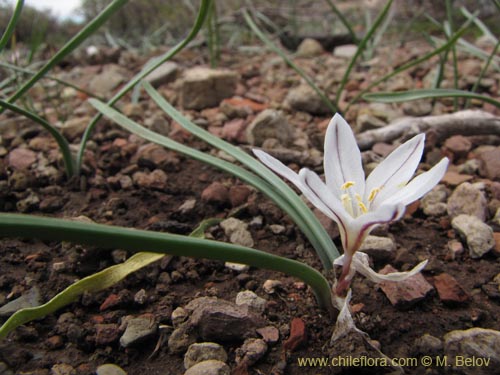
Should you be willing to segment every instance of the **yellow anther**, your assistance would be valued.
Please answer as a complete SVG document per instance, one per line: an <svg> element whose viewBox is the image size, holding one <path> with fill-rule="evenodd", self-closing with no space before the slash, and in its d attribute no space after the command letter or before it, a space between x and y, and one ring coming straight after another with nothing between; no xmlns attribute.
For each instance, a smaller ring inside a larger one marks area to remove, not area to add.
<svg viewBox="0 0 500 375"><path fill-rule="evenodd" d="M353 212L352 201L348 194L342 194L341 196L341 200L342 204L348 213L352 216L353 216Z"/></svg>
<svg viewBox="0 0 500 375"><path fill-rule="evenodd" d="M375 199L376 195L380 192L381 188L377 187L377 188L372 189L370 192L368 199L369 202L371 202Z"/></svg>
<svg viewBox="0 0 500 375"><path fill-rule="evenodd" d="M363 202L359 201L358 200L358 205L362 212L364 214L368 212L368 210L366 206Z"/></svg>
<svg viewBox="0 0 500 375"><path fill-rule="evenodd" d="M345 190L349 188L354 185L355 185L355 182L353 181L346 181L341 187L342 190Z"/></svg>

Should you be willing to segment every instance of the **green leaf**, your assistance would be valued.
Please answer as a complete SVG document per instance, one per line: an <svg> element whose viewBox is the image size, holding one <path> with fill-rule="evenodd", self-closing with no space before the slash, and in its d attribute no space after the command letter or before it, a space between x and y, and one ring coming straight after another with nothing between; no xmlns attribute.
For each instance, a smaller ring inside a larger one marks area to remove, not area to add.
<svg viewBox="0 0 500 375"><path fill-rule="evenodd" d="M468 91L451 89L419 89L421 90L416 90L397 92L384 92L364 94L363 99L371 101L375 101L387 103L397 103L421 99L452 97L460 98L473 99L480 100L491 104L499 108L500 108L500 102L490 97L483 95L472 93Z"/></svg>
<svg viewBox="0 0 500 375"><path fill-rule="evenodd" d="M1 39L0 40L0 52L1 52L8 42L12 35L14 31L16 25L19 20L24 4L24 0L18 0L16 6L9 22L6 29L3 34Z"/></svg>

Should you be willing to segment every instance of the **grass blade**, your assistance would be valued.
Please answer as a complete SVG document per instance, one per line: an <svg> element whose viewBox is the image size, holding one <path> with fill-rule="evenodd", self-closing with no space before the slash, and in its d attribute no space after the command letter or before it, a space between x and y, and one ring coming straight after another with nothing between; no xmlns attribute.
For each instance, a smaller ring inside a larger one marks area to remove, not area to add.
<svg viewBox="0 0 500 375"><path fill-rule="evenodd" d="M90 22L69 41L30 79L11 96L6 100L10 103L13 103L33 86L49 71L60 62L60 61L74 50L92 34L110 17L129 0L113 0L103 11Z"/></svg>
<svg viewBox="0 0 500 375"><path fill-rule="evenodd" d="M246 9L243 13L245 20L247 24L259 39L270 49L277 54L298 74L304 79L307 83L318 95L333 113L338 111L337 105L331 102L323 91L319 89L313 81L305 72L292 62L290 58L277 46L259 29L252 19L252 18Z"/></svg>
<svg viewBox="0 0 500 375"><path fill-rule="evenodd" d="M18 0L16 6L7 26L0 40L0 52L2 51L5 46L6 46L14 31L16 25L20 17L24 4L24 0Z"/></svg>
<svg viewBox="0 0 500 375"><path fill-rule="evenodd" d="M491 104L499 108L500 108L500 102L488 96L472 93L468 91L451 89L423 89L419 90L415 90L400 92L384 92L364 94L363 99L371 101L376 101L386 103L397 103L421 99L451 97L456 98L477 99Z"/></svg>
<svg viewBox="0 0 500 375"><path fill-rule="evenodd" d="M88 101L102 113L107 117L114 121L123 128L140 136L147 140L151 141L195 159L211 165L229 173L252 185L265 194L287 213L294 220L311 242L322 262L325 269L332 269L333 259L339 256L335 246L319 222L308 208L292 190L280 179L273 175L278 181L272 181L283 189L288 190L296 197L297 201L292 201L293 204L286 198L268 182L254 174L244 169L233 164L186 146L149 130L134 122L112 108L96 100L92 99ZM257 161L245 154L245 155L256 163ZM305 215L309 221L302 219ZM184 119L179 120L184 122Z"/></svg>
<svg viewBox="0 0 500 375"><path fill-rule="evenodd" d="M270 254L265 252L237 245L192 237L112 226L107 225L28 215L12 214L0 214L0 236L36 238L46 240L68 241L81 244L113 249L118 248L137 253L142 249L159 254L166 254L227 261L246 264L257 267L282 272L300 279L311 286L320 306L331 313L333 308L329 283L320 272L300 262ZM9 320L0 329L0 339L7 334L5 326ZM42 305L42 316L52 308ZM23 324L17 321L8 325L11 329L13 324ZM142 261L147 260L148 256L142 256ZM26 312L22 318L26 319ZM91 287L96 287L93 282Z"/></svg>
<svg viewBox="0 0 500 375"><path fill-rule="evenodd" d="M190 32L186 38L164 54L158 57L154 62L149 64L144 68L135 76L114 96L106 103L110 106L112 106L145 77L163 63L169 60L182 50L197 35L205 20L210 6L211 0L202 0L196 20ZM79 150L76 159L78 171L78 174L81 167L86 144L95 126L102 116L102 114L97 114L91 121L87 127L82 137Z"/></svg>
<svg viewBox="0 0 500 375"><path fill-rule="evenodd" d="M345 26L353 41L356 45L358 43L358 39L355 33L350 24L342 13L334 4L331 0L326 0L326 1L329 5L331 9L337 16L343 25Z"/></svg>
<svg viewBox="0 0 500 375"><path fill-rule="evenodd" d="M51 135L57 143L62 154L66 172L68 178L71 178L75 173L75 162L73 158L67 141L64 137L56 128L51 125L45 120L39 116L20 107L14 104L12 104L0 99L0 107L8 109L21 115L39 124L45 128Z"/></svg>

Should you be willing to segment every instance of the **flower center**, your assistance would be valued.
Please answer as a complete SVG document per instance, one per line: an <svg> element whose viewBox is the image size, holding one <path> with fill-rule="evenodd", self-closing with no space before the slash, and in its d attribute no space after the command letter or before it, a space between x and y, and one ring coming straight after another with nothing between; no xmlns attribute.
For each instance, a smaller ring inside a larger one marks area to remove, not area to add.
<svg viewBox="0 0 500 375"><path fill-rule="evenodd" d="M351 189L356 183L352 181L347 181L339 188L347 193L341 194L341 201L343 205L346 210L351 216L356 217L360 215L369 212L361 197L358 193L353 192L353 189Z"/></svg>

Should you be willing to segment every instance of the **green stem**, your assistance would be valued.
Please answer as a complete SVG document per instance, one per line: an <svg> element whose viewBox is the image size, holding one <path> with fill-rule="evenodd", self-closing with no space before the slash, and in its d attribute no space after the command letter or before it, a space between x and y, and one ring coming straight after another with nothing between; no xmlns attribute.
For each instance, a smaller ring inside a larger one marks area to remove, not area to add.
<svg viewBox="0 0 500 375"><path fill-rule="evenodd" d="M5 47L12 35L14 31L16 25L20 17L24 4L24 0L18 0L16 6L8 24L6 29L3 34L1 39L0 40L0 51L2 51L4 47Z"/></svg>
<svg viewBox="0 0 500 375"><path fill-rule="evenodd" d="M0 236L36 238L53 241L67 241L87 245L109 248L118 248L134 252L146 251L172 255L194 257L241 263L261 268L282 272L300 279L311 286L320 306L331 313L333 308L329 283L320 272L300 262L274 255L261 251L237 245L185 236L119 227L106 225L27 215L13 214L0 214Z"/></svg>
<svg viewBox="0 0 500 375"><path fill-rule="evenodd" d="M337 16L340 20L343 25L345 26L353 41L356 45L358 43L358 39L355 33L350 24L342 13L334 4L331 0L326 0L327 4L328 3L332 10Z"/></svg>

